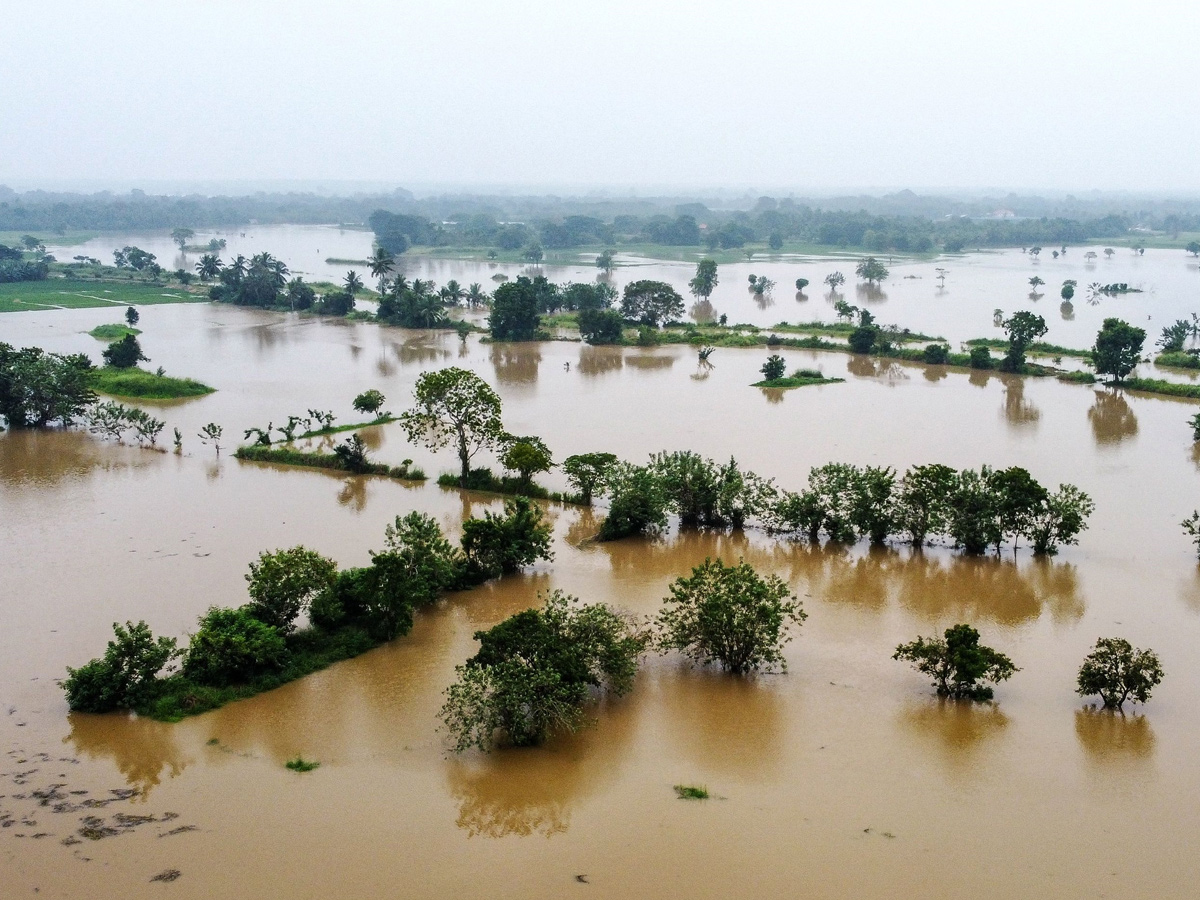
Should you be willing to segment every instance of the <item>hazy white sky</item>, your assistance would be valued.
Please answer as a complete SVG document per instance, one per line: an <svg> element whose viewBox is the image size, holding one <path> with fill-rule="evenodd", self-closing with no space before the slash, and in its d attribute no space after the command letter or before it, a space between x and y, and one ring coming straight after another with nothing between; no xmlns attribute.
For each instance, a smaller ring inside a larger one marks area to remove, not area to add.
<svg viewBox="0 0 1200 900"><path fill-rule="evenodd" d="M24 186L54 179L363 179L411 184L754 186L803 190L869 186L1189 190L1200 188L1200 20L1194 2L867 2L709 2L522 0L512 2L320 0L171 0L55 2L49 0L5 15L0 54L0 182Z"/></svg>

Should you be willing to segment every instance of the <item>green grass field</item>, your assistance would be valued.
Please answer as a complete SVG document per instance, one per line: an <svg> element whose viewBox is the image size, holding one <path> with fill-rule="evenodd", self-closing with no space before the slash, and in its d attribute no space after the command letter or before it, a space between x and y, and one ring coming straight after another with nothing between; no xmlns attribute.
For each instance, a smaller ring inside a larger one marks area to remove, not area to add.
<svg viewBox="0 0 1200 900"><path fill-rule="evenodd" d="M139 368L117 369L105 367L93 371L90 377L90 386L97 392L115 397L149 399L177 399L201 396L214 392L213 388L191 379L180 379L145 371Z"/></svg>
<svg viewBox="0 0 1200 900"><path fill-rule="evenodd" d="M189 302L208 302L207 295L191 293L174 286L111 282L97 282L93 284L63 279L48 279L43 281L7 283L0 284L0 313L9 312L32 311L60 308L74 309Z"/></svg>

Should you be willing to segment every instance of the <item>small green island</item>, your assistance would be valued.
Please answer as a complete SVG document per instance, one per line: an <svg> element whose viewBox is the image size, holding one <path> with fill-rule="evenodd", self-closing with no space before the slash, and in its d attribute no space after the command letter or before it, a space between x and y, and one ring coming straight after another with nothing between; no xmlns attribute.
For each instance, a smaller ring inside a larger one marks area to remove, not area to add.
<svg viewBox="0 0 1200 900"><path fill-rule="evenodd" d="M762 380L753 384L754 387L785 389L796 388L814 385L838 383L844 382L845 379L837 377L827 377L817 370L805 369L799 369L791 375L773 379Z"/></svg>
<svg viewBox="0 0 1200 900"><path fill-rule="evenodd" d="M88 376L89 386L98 393L121 398L154 399L182 399L207 395L215 392L214 388L189 378L177 378L135 367L119 368L107 366L90 371Z"/></svg>
<svg viewBox="0 0 1200 900"><path fill-rule="evenodd" d="M142 333L141 330L125 324L115 323L108 323L97 326L89 331L89 335L99 340L109 342L121 340L128 335L135 336Z"/></svg>

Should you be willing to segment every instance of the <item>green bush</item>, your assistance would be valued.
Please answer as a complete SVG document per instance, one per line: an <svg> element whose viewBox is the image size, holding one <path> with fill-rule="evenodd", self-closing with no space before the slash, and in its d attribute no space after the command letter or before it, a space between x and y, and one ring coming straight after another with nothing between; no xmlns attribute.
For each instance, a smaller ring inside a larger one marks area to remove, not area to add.
<svg viewBox="0 0 1200 900"><path fill-rule="evenodd" d="M609 481L610 506L608 515L601 524L598 539L602 541L615 540L664 528L667 522L666 513L668 499L658 478L647 468L622 464L614 469Z"/></svg>
<svg viewBox="0 0 1200 900"><path fill-rule="evenodd" d="M969 368L982 370L991 369L994 365L994 361L987 347L983 346L975 346L970 349L969 356Z"/></svg>
<svg viewBox="0 0 1200 900"><path fill-rule="evenodd" d="M623 334L623 319L617 311L610 309L582 309L578 315L578 325L581 336L588 343L594 345L617 344L621 342Z"/></svg>
<svg viewBox="0 0 1200 900"><path fill-rule="evenodd" d="M893 656L896 660L910 661L918 672L931 676L938 695L954 699L990 700L994 690L983 682L997 683L1008 679L1018 670L1007 656L979 643L979 632L967 624L960 624L946 630L943 638L929 638L919 637L911 643L898 646Z"/></svg>
<svg viewBox="0 0 1200 900"><path fill-rule="evenodd" d="M283 668L287 661L287 648L284 638L277 629L259 620L245 607L234 609L213 607L199 620L200 628L192 638L184 660L183 673L187 678L202 685L219 686L247 683L263 675Z"/></svg>
<svg viewBox="0 0 1200 900"><path fill-rule="evenodd" d="M760 369L765 381L772 381L777 380L783 377L786 371L786 363L782 356L773 353L767 360Z"/></svg>
<svg viewBox="0 0 1200 900"><path fill-rule="evenodd" d="M250 572L245 576L248 583L251 602L247 607L248 611L258 619L285 634L291 631L299 614L310 606L315 598L331 589L337 574L337 568L334 562L301 545L285 550L260 553L259 560L250 564Z"/></svg>
<svg viewBox="0 0 1200 900"><path fill-rule="evenodd" d="M863 354L870 353L874 346L878 336L878 328L866 325L857 328L849 334L848 341L850 347L853 352Z"/></svg>
<svg viewBox="0 0 1200 900"><path fill-rule="evenodd" d="M418 512L413 512L387 525L384 551L372 554L372 575L368 583L360 586L361 594L354 605L367 630L381 640L390 640L411 630L414 609L431 603L456 583L464 564L462 555L446 540L439 525L431 516Z"/></svg>
<svg viewBox="0 0 1200 900"><path fill-rule="evenodd" d="M925 363L932 364L946 364L951 349L946 345L942 344L928 344L923 350L923 358Z"/></svg>
<svg viewBox="0 0 1200 900"><path fill-rule="evenodd" d="M124 627L113 623L115 640L109 642L104 656L93 660L78 669L68 668L68 676L63 683L69 707L75 711L98 713L119 709L132 709L150 700L155 693L158 673L178 654L174 638L154 638L144 620L135 625L127 621Z"/></svg>
<svg viewBox="0 0 1200 900"><path fill-rule="evenodd" d="M550 547L551 527L544 522L541 509L525 497L514 497L505 502L503 516L486 511L483 518L470 518L463 523L462 546L467 562L467 577L471 579L496 577L516 572L540 559L553 559L553 553Z"/></svg>

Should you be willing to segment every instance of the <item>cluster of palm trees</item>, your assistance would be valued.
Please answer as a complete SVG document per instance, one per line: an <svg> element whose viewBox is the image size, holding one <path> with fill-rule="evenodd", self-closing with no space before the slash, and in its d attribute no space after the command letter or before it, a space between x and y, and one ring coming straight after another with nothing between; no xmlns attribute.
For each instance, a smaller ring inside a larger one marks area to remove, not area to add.
<svg viewBox="0 0 1200 900"><path fill-rule="evenodd" d="M410 282L404 275L398 275L390 280L381 279L382 294L378 312L380 318L403 327L420 328L442 327L449 324L446 308L465 304L473 309L488 306L489 297L478 282L465 289L456 280L450 280L439 290L432 281L415 279Z"/></svg>

